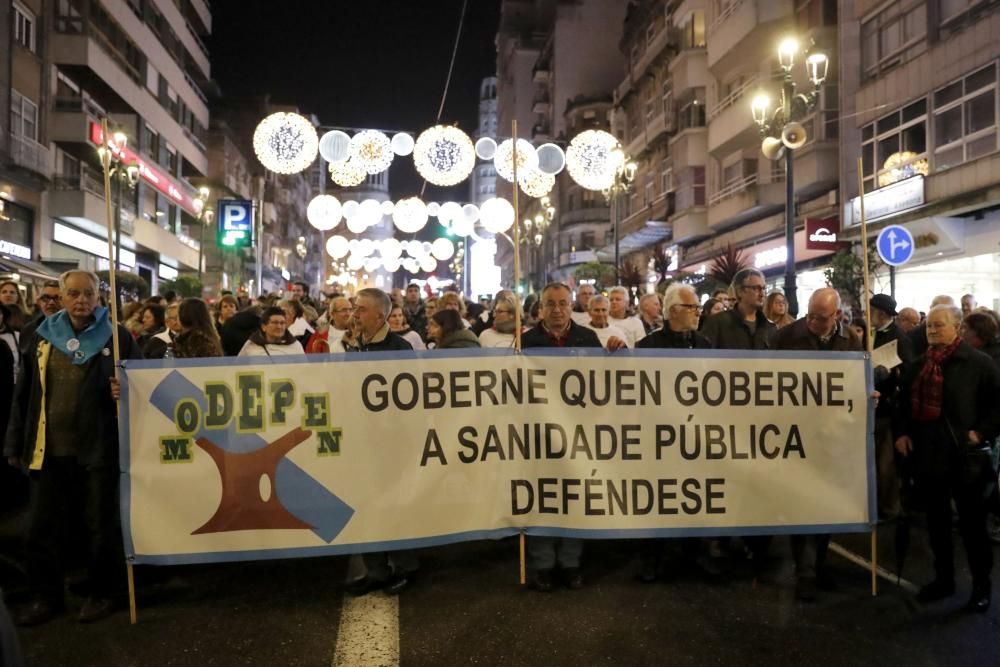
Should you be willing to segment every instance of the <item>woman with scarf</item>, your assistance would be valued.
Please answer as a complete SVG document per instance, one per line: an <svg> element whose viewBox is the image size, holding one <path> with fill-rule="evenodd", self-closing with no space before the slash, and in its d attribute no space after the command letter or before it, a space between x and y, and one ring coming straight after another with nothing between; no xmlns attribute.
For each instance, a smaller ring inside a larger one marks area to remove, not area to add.
<svg viewBox="0 0 1000 667"><path fill-rule="evenodd" d="M217 333L208 308L203 300L196 298L186 298L181 303L178 309L178 315L181 331L174 340L173 353L174 358L193 358L216 357L222 356L222 350L219 337Z"/></svg>
<svg viewBox="0 0 1000 667"><path fill-rule="evenodd" d="M273 306L264 309L261 315L260 326L252 334L240 351L238 356L283 356L304 354L304 350L301 344L288 330L288 325L285 311L279 307Z"/></svg>
<svg viewBox="0 0 1000 667"><path fill-rule="evenodd" d="M516 313L519 308L518 300L512 296L506 295L497 299L493 311L493 326L482 331L479 335L479 341L482 348L513 348L515 341L515 331ZM526 329L522 326L522 333Z"/></svg>
<svg viewBox="0 0 1000 667"><path fill-rule="evenodd" d="M939 304L929 311L926 325L928 349L911 367L901 383L902 392L893 422L896 450L906 460L914 478L914 494L926 512L930 545L934 555L935 579L920 590L917 599L925 604L944 599L955 593L955 577L953 557L951 500L955 500L959 516L959 527L972 575L972 592L965 609L980 613L988 610L991 597L992 552L986 526L987 502L996 481L988 444L1000 431L1000 374L990 358L964 341L960 335L962 316L960 308Z"/></svg>
<svg viewBox="0 0 1000 667"><path fill-rule="evenodd" d="M428 337L436 343L435 349L481 348L479 340L467 327L465 322L456 309L447 308L437 311L428 322Z"/></svg>

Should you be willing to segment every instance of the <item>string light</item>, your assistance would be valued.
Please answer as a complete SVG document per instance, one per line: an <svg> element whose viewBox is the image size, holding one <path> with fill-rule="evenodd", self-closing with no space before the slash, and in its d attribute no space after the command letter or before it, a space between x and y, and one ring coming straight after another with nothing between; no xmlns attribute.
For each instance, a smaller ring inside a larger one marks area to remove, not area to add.
<svg viewBox="0 0 1000 667"><path fill-rule="evenodd" d="M466 133L456 127L437 125L422 132L417 139L413 153L415 166L419 174L431 184L444 187L455 185L468 177L475 165L475 152L471 140Z"/></svg>
<svg viewBox="0 0 1000 667"><path fill-rule="evenodd" d="M375 130L364 130L354 135L350 141L350 148L351 162L355 162L369 174L377 174L389 168L394 157L389 138L382 132Z"/></svg>
<svg viewBox="0 0 1000 667"><path fill-rule="evenodd" d="M316 229L322 231L328 231L334 229L340 222L342 215L342 207L338 199L331 195L322 194L315 197L308 203L306 214L308 222Z"/></svg>
<svg viewBox="0 0 1000 667"><path fill-rule="evenodd" d="M254 150L262 165L268 170L282 174L294 174L305 170L316 158L319 141L314 126L303 116L293 113L277 112L266 117L258 124L253 137Z"/></svg>
<svg viewBox="0 0 1000 667"><path fill-rule="evenodd" d="M411 197L397 202L394 208L393 217L393 221L396 227L401 231L405 233L414 233L423 228L427 224L428 216L426 205L418 197Z"/></svg>
<svg viewBox="0 0 1000 667"><path fill-rule="evenodd" d="M554 186L555 182L555 177L551 175L543 173L537 168L518 173L518 182L521 190L530 197L539 198L548 194Z"/></svg>
<svg viewBox="0 0 1000 667"><path fill-rule="evenodd" d="M334 183L342 187L353 187L361 184L365 179L367 174L365 169L359 164L351 160L343 162L329 164L329 172Z"/></svg>
<svg viewBox="0 0 1000 667"><path fill-rule="evenodd" d="M507 139L497 146L493 160L496 173L509 182L514 182L514 143L512 139ZM531 143L523 139L517 139L517 168L518 172L535 169L538 164L538 155Z"/></svg>
<svg viewBox="0 0 1000 667"><path fill-rule="evenodd" d="M578 135L571 141L566 153L566 166L572 179L578 184L586 189L598 191L610 188L614 181L616 162L613 153L620 143L611 133L600 130L587 130Z"/></svg>

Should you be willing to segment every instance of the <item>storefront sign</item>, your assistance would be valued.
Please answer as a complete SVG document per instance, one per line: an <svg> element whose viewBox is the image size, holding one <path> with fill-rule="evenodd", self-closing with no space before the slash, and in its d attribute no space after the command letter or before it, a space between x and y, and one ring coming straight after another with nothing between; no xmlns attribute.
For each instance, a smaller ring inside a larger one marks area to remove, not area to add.
<svg viewBox="0 0 1000 667"><path fill-rule="evenodd" d="M179 273L177 269L159 262L158 267L158 276L163 279L168 280L176 280Z"/></svg>
<svg viewBox="0 0 1000 667"><path fill-rule="evenodd" d="M219 200L216 207L219 212L218 222L217 244L221 247L233 248L240 247L251 247L253 240L253 202L249 200Z"/></svg>
<svg viewBox="0 0 1000 667"><path fill-rule="evenodd" d="M25 246L4 240L0 239L0 254L8 255L30 260L32 255L30 247Z"/></svg>
<svg viewBox="0 0 1000 667"><path fill-rule="evenodd" d="M806 248L814 250L829 250L834 251L848 244L839 240L840 222L838 218L819 219L811 218L805 218Z"/></svg>
<svg viewBox="0 0 1000 667"><path fill-rule="evenodd" d="M53 232L53 240L77 250L97 256L106 260L109 258L108 245L106 240L97 238L84 233L74 228L58 223L54 223ZM120 264L127 267L135 267L135 254L128 249L120 248Z"/></svg>
<svg viewBox="0 0 1000 667"><path fill-rule="evenodd" d="M190 214L196 216L201 212L192 195L185 191L186 187L179 183L170 176L152 165L127 146L122 148L115 146L113 142L109 142L109 146L114 154L126 165L136 165L139 169L140 177ZM91 121L90 128L90 139L94 144L99 146L103 144L101 126Z"/></svg>
<svg viewBox="0 0 1000 667"><path fill-rule="evenodd" d="M868 222L923 205L925 201L925 183L923 175L917 175L866 194L864 198L866 223ZM856 197L851 200L849 209L845 212L849 218L849 226L860 224L861 218L861 197Z"/></svg>

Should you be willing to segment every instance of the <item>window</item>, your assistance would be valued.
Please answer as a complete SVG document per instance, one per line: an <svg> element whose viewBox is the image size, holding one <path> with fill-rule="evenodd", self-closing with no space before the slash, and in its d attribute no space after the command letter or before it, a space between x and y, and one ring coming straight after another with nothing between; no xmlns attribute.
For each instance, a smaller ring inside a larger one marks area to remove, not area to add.
<svg viewBox="0 0 1000 667"><path fill-rule="evenodd" d="M757 174L758 163L756 159L740 159L722 168L722 188L733 186Z"/></svg>
<svg viewBox="0 0 1000 667"><path fill-rule="evenodd" d="M981 4L984 4L983 0L939 0L939 10L938 14L941 24L943 25Z"/></svg>
<svg viewBox="0 0 1000 667"><path fill-rule="evenodd" d="M863 21L861 31L863 76L867 78L877 76L888 69L911 59L924 50L927 27L926 3L922 1L908 0L904 2L894 2L874 16Z"/></svg>
<svg viewBox="0 0 1000 667"><path fill-rule="evenodd" d="M994 152L997 148L997 82L996 63L993 63L933 93L934 168L939 171Z"/></svg>
<svg viewBox="0 0 1000 667"><path fill-rule="evenodd" d="M796 4L796 13L800 32L806 32L820 27L837 25L837 0L798 0Z"/></svg>
<svg viewBox="0 0 1000 667"><path fill-rule="evenodd" d="M15 135L29 139L37 142L38 130L38 110L37 105L14 89L11 89L11 132Z"/></svg>
<svg viewBox="0 0 1000 667"><path fill-rule="evenodd" d="M682 49L705 48L705 23L704 10L696 10L687 14L679 26L681 42L680 47Z"/></svg>
<svg viewBox="0 0 1000 667"><path fill-rule="evenodd" d="M36 39L35 30L36 22L35 15L29 10L18 2L13 2L13 25L15 42L32 52L36 52Z"/></svg>
<svg viewBox="0 0 1000 667"><path fill-rule="evenodd" d="M592 231L585 231L580 233L580 248L583 250L590 250L594 248L595 244L595 233Z"/></svg>
<svg viewBox="0 0 1000 667"><path fill-rule="evenodd" d="M58 0L56 22L56 30L59 32L73 34L79 34L83 32L82 18L75 4L72 0Z"/></svg>
<svg viewBox="0 0 1000 667"><path fill-rule="evenodd" d="M864 184L866 193L917 173L926 173L927 145L927 99L921 98L900 109L878 119L862 128L862 155Z"/></svg>
<svg viewBox="0 0 1000 667"><path fill-rule="evenodd" d="M672 161L668 158L664 158L661 164L661 188L662 192L667 193L674 190L673 174Z"/></svg>

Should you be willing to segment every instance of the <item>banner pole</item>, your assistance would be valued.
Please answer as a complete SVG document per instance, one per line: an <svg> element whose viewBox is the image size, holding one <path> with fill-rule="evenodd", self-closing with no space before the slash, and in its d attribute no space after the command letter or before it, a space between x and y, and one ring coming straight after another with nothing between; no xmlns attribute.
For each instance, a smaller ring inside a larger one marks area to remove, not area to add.
<svg viewBox="0 0 1000 667"><path fill-rule="evenodd" d="M520 353L522 349L521 339L522 317L520 307L521 301L518 290L520 283L520 235L519 231L520 223L519 219L518 184L517 172L518 168L518 154L517 145L518 137L517 120L513 118L511 131L513 146L512 163L513 175L513 186L512 203L515 214L513 226L513 239L514 261L513 268L514 280L513 293L516 301L515 308L515 334L514 343L516 353ZM526 545L525 534L522 530L519 534L519 577L521 586L526 585L526 561L525 557Z"/></svg>
<svg viewBox="0 0 1000 667"><path fill-rule="evenodd" d="M867 330L866 343L866 355L870 360L873 352L874 338L871 327L871 311L870 300L871 296L868 253L868 239L865 209L862 159L859 157L857 161L857 171L859 187L860 217L862 244L863 270L863 291L862 298ZM877 551L878 525L876 520L871 533L871 593L874 598L878 593L877 570Z"/></svg>
<svg viewBox="0 0 1000 667"><path fill-rule="evenodd" d="M111 196L111 180L110 165L111 157L108 122L106 117L101 120L102 134L101 160L103 172L107 233L109 273L109 286L110 292L109 305L112 327L112 345L114 376L115 381L119 381L120 354L119 346L117 290L116 275L117 258L115 252L115 244L113 238L114 230ZM134 625L137 621L133 567L131 563L126 562L128 585L130 622ZM119 405L116 400L116 412ZM120 173L115 175L120 178Z"/></svg>

